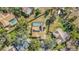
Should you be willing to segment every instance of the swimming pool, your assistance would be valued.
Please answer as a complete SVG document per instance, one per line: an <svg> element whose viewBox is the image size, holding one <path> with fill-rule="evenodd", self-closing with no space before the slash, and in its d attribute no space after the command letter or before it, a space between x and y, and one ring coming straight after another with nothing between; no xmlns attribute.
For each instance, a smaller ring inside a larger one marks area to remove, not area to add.
<svg viewBox="0 0 79 59"><path fill-rule="evenodd" d="M33 21L32 26L41 26L43 24L40 22L34 22Z"/></svg>
<svg viewBox="0 0 79 59"><path fill-rule="evenodd" d="M9 21L11 25L15 25L17 22L16 18L12 19L11 21Z"/></svg>

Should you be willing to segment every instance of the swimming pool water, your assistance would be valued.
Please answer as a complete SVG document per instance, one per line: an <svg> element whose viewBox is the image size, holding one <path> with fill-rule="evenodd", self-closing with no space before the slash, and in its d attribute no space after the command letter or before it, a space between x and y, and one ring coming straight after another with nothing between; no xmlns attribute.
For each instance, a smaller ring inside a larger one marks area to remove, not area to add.
<svg viewBox="0 0 79 59"><path fill-rule="evenodd" d="M41 22L34 22L33 21L32 26L41 26Z"/></svg>

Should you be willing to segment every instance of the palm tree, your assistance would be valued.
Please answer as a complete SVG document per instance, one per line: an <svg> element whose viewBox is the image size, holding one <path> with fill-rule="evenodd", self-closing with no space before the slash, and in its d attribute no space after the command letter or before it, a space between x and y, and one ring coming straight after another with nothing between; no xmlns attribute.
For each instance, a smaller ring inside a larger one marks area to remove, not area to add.
<svg viewBox="0 0 79 59"><path fill-rule="evenodd" d="M49 15L50 11L50 9L49 9L45 11L45 18Z"/></svg>
<svg viewBox="0 0 79 59"><path fill-rule="evenodd" d="M51 17L50 18L46 20L47 30L47 34L49 32L50 24L52 24L56 18L53 16Z"/></svg>

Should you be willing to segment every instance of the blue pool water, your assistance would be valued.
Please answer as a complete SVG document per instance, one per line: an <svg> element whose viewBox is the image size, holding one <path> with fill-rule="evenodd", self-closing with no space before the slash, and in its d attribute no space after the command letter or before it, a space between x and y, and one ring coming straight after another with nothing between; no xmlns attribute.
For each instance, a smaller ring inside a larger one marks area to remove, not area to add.
<svg viewBox="0 0 79 59"><path fill-rule="evenodd" d="M41 26L41 23L39 22L34 22L33 21L32 26Z"/></svg>
<svg viewBox="0 0 79 59"><path fill-rule="evenodd" d="M17 22L17 20L15 18L11 20L10 23L11 25L15 25Z"/></svg>

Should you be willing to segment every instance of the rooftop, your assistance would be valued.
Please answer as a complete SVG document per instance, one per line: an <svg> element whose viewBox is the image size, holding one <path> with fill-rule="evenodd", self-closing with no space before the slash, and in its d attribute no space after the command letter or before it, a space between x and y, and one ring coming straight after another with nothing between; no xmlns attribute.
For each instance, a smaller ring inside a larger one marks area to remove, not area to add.
<svg viewBox="0 0 79 59"><path fill-rule="evenodd" d="M69 37L68 33L64 32L61 28L57 28L59 29L56 29L55 33L54 31L53 34L57 39L62 39L63 42L69 39Z"/></svg>
<svg viewBox="0 0 79 59"><path fill-rule="evenodd" d="M30 15L32 13L33 9L32 7L22 7L22 11L27 14Z"/></svg>
<svg viewBox="0 0 79 59"><path fill-rule="evenodd" d="M0 14L0 23L5 27L9 25L9 21L13 19L14 18L16 17L14 15L10 13L5 13L7 14Z"/></svg>
<svg viewBox="0 0 79 59"><path fill-rule="evenodd" d="M33 22L32 25L32 37L42 37L40 38L44 37L45 34L44 31L43 23L41 22Z"/></svg>

